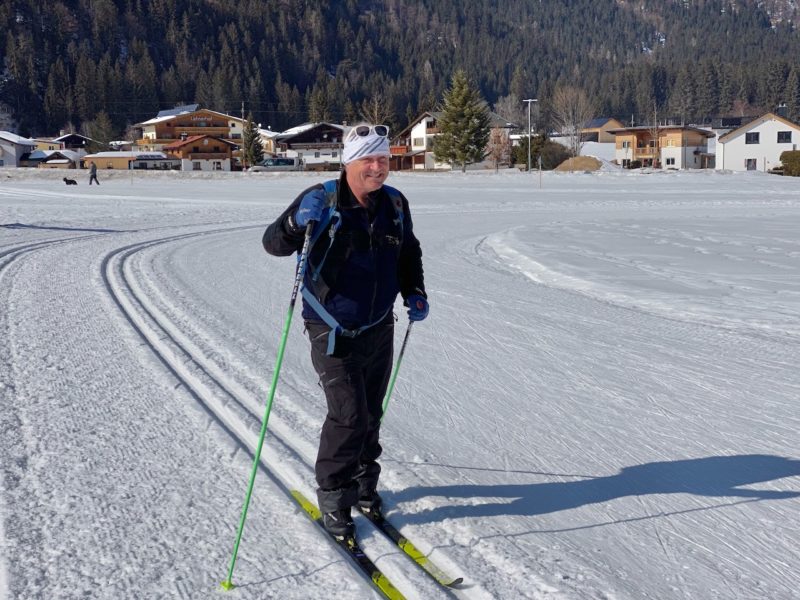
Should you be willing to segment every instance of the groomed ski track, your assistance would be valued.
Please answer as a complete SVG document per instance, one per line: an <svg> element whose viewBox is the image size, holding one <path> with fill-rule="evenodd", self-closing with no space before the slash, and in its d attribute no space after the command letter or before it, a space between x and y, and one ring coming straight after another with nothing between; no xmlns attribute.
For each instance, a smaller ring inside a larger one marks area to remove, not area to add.
<svg viewBox="0 0 800 600"><path fill-rule="evenodd" d="M207 414L209 419L252 459L257 442L268 388L259 387L272 372L268 364L261 378L247 371L235 373L213 359L220 356L214 337L196 328L185 333L181 328L196 324L196 319L184 313L157 287L158 276L152 265L153 258L197 237L223 236L243 230L263 230L263 225L258 225L178 234L136 243L116 249L104 256L101 265L102 277L110 296L134 331L146 342L148 348L170 374ZM277 391L255 487L271 485L283 494L287 503L292 503L290 489L300 489L309 497L314 498L313 466L316 449L295 428L310 428L309 420L296 405L291 396L304 393L281 382ZM425 575L378 533L368 519L354 514L364 550L407 598L455 598L464 599L488 597L479 587L445 590L426 580ZM330 540L318 532L318 544L331 544ZM412 540L427 552L434 550L420 540ZM246 546L250 537L246 525L242 545ZM444 559L450 569L459 569L453 563ZM355 578L361 577L360 572L351 566ZM238 583L242 578L235 572L233 583ZM440 551L432 556L442 562ZM232 547L234 530L227 543ZM304 527L293 522L290 527ZM246 481L242 481L243 498Z"/></svg>

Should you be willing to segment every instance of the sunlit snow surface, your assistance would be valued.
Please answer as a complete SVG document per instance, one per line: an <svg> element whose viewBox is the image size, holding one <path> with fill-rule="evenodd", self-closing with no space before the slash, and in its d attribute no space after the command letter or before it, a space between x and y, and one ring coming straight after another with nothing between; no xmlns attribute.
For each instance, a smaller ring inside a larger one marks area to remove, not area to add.
<svg viewBox="0 0 800 600"><path fill-rule="evenodd" d="M394 174L390 179L411 201L415 231L423 246L430 318L414 326L383 430L382 489L391 520L442 568L466 580L452 595L440 589L362 519L356 521L367 552L409 599L792 599L800 587L800 180L760 174L602 172L596 174L516 173ZM132 598L349 599L378 598L374 588L292 503L285 490L295 487L313 495L313 465L325 401L313 374L299 314L295 314L234 577L235 591L220 591L229 563L291 291L294 259L269 257L260 247L262 231L302 189L321 179L320 175L100 173L101 185L64 186L57 174L0 169L0 599ZM397 347L408 321L398 302Z"/></svg>

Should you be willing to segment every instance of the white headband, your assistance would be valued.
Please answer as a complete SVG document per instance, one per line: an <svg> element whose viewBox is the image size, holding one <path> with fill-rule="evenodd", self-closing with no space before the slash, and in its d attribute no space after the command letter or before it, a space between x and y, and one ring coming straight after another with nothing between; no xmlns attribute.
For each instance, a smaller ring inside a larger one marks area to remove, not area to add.
<svg viewBox="0 0 800 600"><path fill-rule="evenodd" d="M362 158L374 156L390 156L389 142L388 137L378 135L372 130L365 136L357 136L352 129L346 137L344 144L342 161L345 165L351 162Z"/></svg>

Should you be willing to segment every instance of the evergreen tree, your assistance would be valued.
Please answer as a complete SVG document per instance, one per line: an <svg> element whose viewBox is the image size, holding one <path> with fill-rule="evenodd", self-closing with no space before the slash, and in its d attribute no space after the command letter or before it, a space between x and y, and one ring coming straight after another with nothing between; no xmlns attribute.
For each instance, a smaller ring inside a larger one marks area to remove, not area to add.
<svg viewBox="0 0 800 600"><path fill-rule="evenodd" d="M696 88L694 78L688 67L684 65L678 72L676 80L674 84L670 102L670 108L672 113L681 118L682 123L687 124L694 114L696 105Z"/></svg>
<svg viewBox="0 0 800 600"><path fill-rule="evenodd" d="M791 71L787 80L786 87L786 101L788 112L788 118L795 123L800 123L800 69L796 65Z"/></svg>
<svg viewBox="0 0 800 600"><path fill-rule="evenodd" d="M453 75L450 87L444 96L442 110L443 114L438 123L441 132L434 140L434 153L438 161L461 166L463 173L469 164L481 161L484 157L490 133L490 119L488 109L477 88L471 84L463 70L458 70Z"/></svg>
<svg viewBox="0 0 800 600"><path fill-rule="evenodd" d="M105 111L100 111L93 120L85 121L81 127L82 134L92 139L92 141L86 149L88 153L93 153L107 150L110 142L114 140L116 136L116 132L109 116Z"/></svg>
<svg viewBox="0 0 800 600"><path fill-rule="evenodd" d="M256 124L253 120L253 114L249 113L243 129L242 149L241 151L245 166L251 166L263 160L264 156L264 152L258 128Z"/></svg>
<svg viewBox="0 0 800 600"><path fill-rule="evenodd" d="M718 112L723 115L729 114L732 106L734 92L733 85L733 79L730 70L723 65L718 64L717 69L719 89L718 106Z"/></svg>
<svg viewBox="0 0 800 600"><path fill-rule="evenodd" d="M69 88L69 80L67 72L62 59L59 57L50 69L44 101L44 109L47 116L48 124L50 130L56 130L72 117L71 103L71 96Z"/></svg>
<svg viewBox="0 0 800 600"><path fill-rule="evenodd" d="M789 68L783 60L777 60L770 63L765 76L762 80L764 91L762 95L763 103L768 111L774 112L779 105L786 102L785 90L789 72Z"/></svg>
<svg viewBox="0 0 800 600"><path fill-rule="evenodd" d="M89 120L95 117L98 108L97 101L98 97L97 88L96 66L87 53L82 53L78 61L75 73L75 83L72 91L74 99L73 104L78 117L82 120Z"/></svg>
<svg viewBox="0 0 800 600"><path fill-rule="evenodd" d="M697 78L697 101L695 115L705 120L717 113L718 105L718 80L716 72L713 65L710 61L704 61L700 67Z"/></svg>

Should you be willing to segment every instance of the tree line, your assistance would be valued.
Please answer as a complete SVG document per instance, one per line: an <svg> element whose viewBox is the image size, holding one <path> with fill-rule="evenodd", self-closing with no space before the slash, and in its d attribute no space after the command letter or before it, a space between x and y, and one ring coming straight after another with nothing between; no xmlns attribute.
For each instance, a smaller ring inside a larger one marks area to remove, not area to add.
<svg viewBox="0 0 800 600"><path fill-rule="evenodd" d="M790 20L775 21L758 0L661 1L574 0L568 3L513 0L466 3L455 0L378 0L368 4L358 0L241 0L237 2L197 0L4 0L0 6L0 50L3 54L4 75L0 80L0 100L10 107L24 135L40 135L66 128L90 130L104 136L121 135L129 125L151 118L159 110L194 101L214 110L240 115L243 109L264 127L281 130L304 121L352 121L367 115L402 130L419 112L438 108L454 72L462 70L475 82L483 98L509 119L525 122L523 99L537 97L546 117L547 103L558 86L578 85L596 100L598 116L615 116L627 122L646 123L655 111L691 122L714 115L756 114L785 102L792 118L800 119L800 35ZM784 2L785 14L793 15L791 2Z"/></svg>

